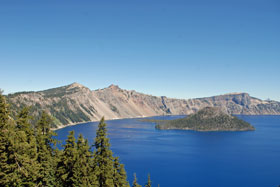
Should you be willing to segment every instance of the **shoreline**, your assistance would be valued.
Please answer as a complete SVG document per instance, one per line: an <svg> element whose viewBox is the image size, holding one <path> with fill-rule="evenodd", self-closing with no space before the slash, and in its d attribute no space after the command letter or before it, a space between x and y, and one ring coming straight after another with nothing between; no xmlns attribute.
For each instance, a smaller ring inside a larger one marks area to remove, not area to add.
<svg viewBox="0 0 280 187"><path fill-rule="evenodd" d="M86 121L82 122L72 123L65 125L55 128L51 128L52 131L54 131L65 128L66 127L78 125L86 123L97 122L101 121L99 120L96 120L92 121ZM132 117L118 118L106 119L105 117L105 121L121 120L126 119L141 118L153 117L160 116L164 116L162 115L158 115L154 116L140 116Z"/></svg>
<svg viewBox="0 0 280 187"><path fill-rule="evenodd" d="M174 116L187 115L191 115L189 114L179 114L175 115L169 114L171 115L163 115L147 116L140 116L130 117L118 118L106 119L105 117L105 121L113 120L130 119L137 118L141 118L143 119L149 117L167 116ZM82 122L72 123L65 125L55 128L51 128L52 131L54 131L65 128L66 127L78 125L86 123L97 122L101 120L95 120L93 121L86 121ZM235 116L237 115L246 116L280 116L280 114L231 114Z"/></svg>

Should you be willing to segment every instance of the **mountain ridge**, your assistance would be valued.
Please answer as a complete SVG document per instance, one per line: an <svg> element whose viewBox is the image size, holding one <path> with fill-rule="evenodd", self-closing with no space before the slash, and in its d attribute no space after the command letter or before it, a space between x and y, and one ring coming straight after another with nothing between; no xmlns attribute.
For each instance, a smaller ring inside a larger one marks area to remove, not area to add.
<svg viewBox="0 0 280 187"><path fill-rule="evenodd" d="M137 92L133 90L122 89L117 85L112 84L104 89L91 90L87 87L76 82L68 85L40 91L20 92L6 95L13 111L28 106L32 106L31 114L38 116L44 109L55 118L56 127L91 121L98 121L103 115L107 119L114 119L140 117L144 117L162 115L186 115L194 113L200 109L208 106L219 107L226 112L230 114L257 115L280 115L280 102L274 101L265 101L251 96L247 93L231 93L209 97L188 99L183 99L169 98L165 96L155 96Z"/></svg>

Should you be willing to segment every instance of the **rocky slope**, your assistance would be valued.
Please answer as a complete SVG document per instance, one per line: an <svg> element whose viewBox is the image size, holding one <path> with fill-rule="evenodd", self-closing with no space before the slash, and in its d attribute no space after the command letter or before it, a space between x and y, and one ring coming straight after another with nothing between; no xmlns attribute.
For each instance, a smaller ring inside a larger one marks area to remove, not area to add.
<svg viewBox="0 0 280 187"><path fill-rule="evenodd" d="M46 110L55 117L55 125L61 126L89 121L94 121L99 120L103 115L107 119L112 119L161 115L172 115L191 114L205 107L210 106L220 107L224 111L230 114L263 115L280 115L280 102L272 101L264 101L250 96L246 93L235 93L203 98L191 99L186 100L182 99L173 99L162 96L160 97L139 93L135 91L127 90L122 89L115 85L112 85L106 88L93 91L86 87L78 83L74 83L69 85L37 92L20 92L7 95L7 98L11 105L12 111L27 106L32 106L32 113L36 116L44 110Z"/></svg>
<svg viewBox="0 0 280 187"><path fill-rule="evenodd" d="M180 129L185 130L206 131L247 131L256 130L253 126L246 122L234 116L230 115L224 111L223 111L218 107L206 107L193 114L192 114L184 118L172 120L164 120L154 121L157 123L156 128L159 129Z"/></svg>

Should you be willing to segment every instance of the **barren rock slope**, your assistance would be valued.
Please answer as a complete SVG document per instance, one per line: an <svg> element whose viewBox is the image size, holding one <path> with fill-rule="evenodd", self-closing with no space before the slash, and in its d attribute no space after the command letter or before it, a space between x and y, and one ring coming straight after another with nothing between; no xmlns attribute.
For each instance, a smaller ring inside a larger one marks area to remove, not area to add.
<svg viewBox="0 0 280 187"><path fill-rule="evenodd" d="M14 111L25 106L32 106L32 113L36 116L44 110L46 110L54 116L56 125L60 126L89 121L94 121L99 120L103 115L107 119L138 117L161 115L168 115L191 114L207 106L215 106L220 107L226 112L230 114L264 115L270 114L273 115L280 115L280 103L275 101L265 101L251 97L246 93L236 93L210 97L205 98L191 99L186 100L182 99L173 99L162 96L160 97L139 93L135 91L127 90L122 89L115 85L112 85L106 88L93 91L86 87L77 83L73 83L73 84L57 88L36 92L21 92L13 94L9 94L7 97Z"/></svg>

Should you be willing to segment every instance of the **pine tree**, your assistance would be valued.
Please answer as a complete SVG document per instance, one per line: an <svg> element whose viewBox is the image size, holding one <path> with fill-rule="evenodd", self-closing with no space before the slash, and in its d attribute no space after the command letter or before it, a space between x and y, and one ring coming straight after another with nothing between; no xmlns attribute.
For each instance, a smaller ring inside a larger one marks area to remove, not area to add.
<svg viewBox="0 0 280 187"><path fill-rule="evenodd" d="M87 141L80 135L76 143L74 135L74 130L70 132L66 141L63 151L59 151L55 148L56 142L53 137L56 134L50 130L52 121L50 116L44 111L39 120L35 126L30 125L32 117L29 115L30 107L24 107L18 114L15 121L10 116L10 109L4 97L0 91L0 186L66 186L68 187L75 186L116 187L129 187L125 170L124 165L119 163L119 157L113 157L107 133L106 125L102 117L98 127L94 144L95 148L94 154L91 152ZM137 182L136 174L133 186L137 187L141 187Z"/></svg>
<svg viewBox="0 0 280 187"><path fill-rule="evenodd" d="M19 176L21 180L20 185L34 186L38 184L36 182L39 175L39 170L40 166L38 162L37 161L37 147L35 135L34 130L31 125L30 121L31 117L29 114L30 108L28 107L24 107L19 113L17 117L15 130L11 136L13 139L10 141L14 144L12 144L12 148L15 160L19 168Z"/></svg>
<svg viewBox="0 0 280 187"><path fill-rule="evenodd" d="M134 173L134 177L133 186L131 187L140 187L142 186L138 184L137 181L136 173Z"/></svg>
<svg viewBox="0 0 280 187"><path fill-rule="evenodd" d="M11 136L10 132L13 132L13 128L14 126L11 121L9 116L10 114L9 106L6 101L5 97L2 95L2 91L0 91L0 186L15 186L19 178L14 175L14 171L19 168L18 167L15 162L14 154L11 153L13 153L12 142L10 142L11 138Z"/></svg>
<svg viewBox="0 0 280 187"><path fill-rule="evenodd" d="M52 137L56 135L54 132L50 131L50 127L52 122L51 117L44 111L41 116L36 126L37 151L38 155L37 160L39 162L40 166L40 172L39 170L40 175L37 180L38 185L41 186L56 186L55 181L55 167L57 163L57 160L58 150L54 148L56 144L56 141Z"/></svg>
<svg viewBox="0 0 280 187"><path fill-rule="evenodd" d="M0 89L0 128L1 130L5 128L8 124L9 118L10 113L9 106L6 101L5 97L2 95L2 91Z"/></svg>
<svg viewBox="0 0 280 187"><path fill-rule="evenodd" d="M77 155L76 144L74 135L74 131L70 131L70 132L66 141L66 144L64 145L64 149L60 157L57 167L57 174L58 182L57 180L58 185L66 186L68 187L73 186L74 182L74 174L73 170L75 165Z"/></svg>
<svg viewBox="0 0 280 187"><path fill-rule="evenodd" d="M37 150L36 141L33 130L30 123L29 109L25 108L21 111L17 117L16 121L12 120L9 115L9 110L4 97L0 94L0 123L1 128L0 133L0 150L1 154L0 159L0 186L37 186L36 181L38 176L39 170L39 165L37 161Z"/></svg>
<svg viewBox="0 0 280 187"><path fill-rule="evenodd" d="M115 157L114 162L114 186L117 187L129 187L129 182L128 184L126 172L124 168L124 165L119 163L119 158L117 157Z"/></svg>
<svg viewBox="0 0 280 187"><path fill-rule="evenodd" d="M148 180L145 186L146 187L151 187L151 183L150 174L148 174Z"/></svg>
<svg viewBox="0 0 280 187"><path fill-rule="evenodd" d="M46 113L48 112L44 111L43 111L39 120L37 124L37 128L40 134L45 135L50 135L50 134L51 130L50 132L52 121L53 123L51 116Z"/></svg>
<svg viewBox="0 0 280 187"><path fill-rule="evenodd" d="M9 107L2 93L0 93L0 158L0 186L36 186L36 179L38 175L38 164L36 161L37 154L36 153L36 141L34 141L34 135L30 129L27 129L30 127L28 109L26 108L22 110L18 116L16 124L10 117L10 112ZM22 127L24 128L17 128Z"/></svg>
<svg viewBox="0 0 280 187"><path fill-rule="evenodd" d="M112 151L110 149L110 145L109 140L107 137L107 133L106 124L104 121L104 117L103 117L100 122L98 126L98 129L96 133L95 143L94 162L94 173L96 174L98 182L100 187L113 187L114 185L113 176L114 172L114 168L113 161L114 160Z"/></svg>
<svg viewBox="0 0 280 187"><path fill-rule="evenodd" d="M90 164L92 161L91 155L90 148L88 144L88 141L84 139L82 135L80 134L77 141L77 156L75 164L73 170L73 182L74 180L73 186L85 187L90 186L96 182L96 180L92 181L90 175L91 169Z"/></svg>
<svg viewBox="0 0 280 187"><path fill-rule="evenodd" d="M34 130L35 129L31 128L31 124L30 121L32 118L29 113L30 113L30 109L32 108L29 107L25 107L18 113L16 122L16 126L20 131L24 131L27 136L29 142L30 140L30 138L34 138Z"/></svg>

